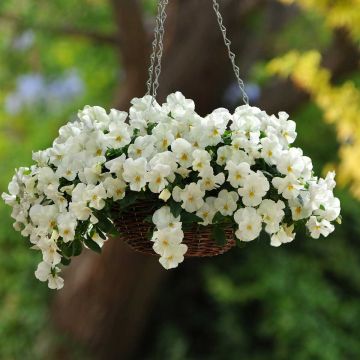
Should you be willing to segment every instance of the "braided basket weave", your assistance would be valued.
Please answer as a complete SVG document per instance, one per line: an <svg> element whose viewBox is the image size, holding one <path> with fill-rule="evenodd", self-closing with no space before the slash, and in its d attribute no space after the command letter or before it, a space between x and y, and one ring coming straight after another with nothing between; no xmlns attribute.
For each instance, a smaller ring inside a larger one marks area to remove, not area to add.
<svg viewBox="0 0 360 360"><path fill-rule="evenodd" d="M134 250L146 254L157 255L152 248L153 242L149 239L148 235L153 225L144 219L152 214L153 202L144 201L138 202L128 208L124 211L115 215L113 220L116 227L120 234L120 238ZM195 223L191 228L184 231L184 236L183 243L189 247L184 257L207 257L219 255L224 253L231 249L235 245L234 232L233 228L230 226L224 229L227 241L223 246L217 245L212 237L212 226L202 226Z"/></svg>

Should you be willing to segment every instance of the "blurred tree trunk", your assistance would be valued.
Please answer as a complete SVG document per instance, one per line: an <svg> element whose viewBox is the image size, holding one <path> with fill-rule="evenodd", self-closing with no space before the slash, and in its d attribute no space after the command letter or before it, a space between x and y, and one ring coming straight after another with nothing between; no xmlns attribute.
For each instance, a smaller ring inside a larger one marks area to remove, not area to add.
<svg viewBox="0 0 360 360"><path fill-rule="evenodd" d="M91 349L95 359L129 359L133 354L146 321L147 315L151 310L152 301L165 275L156 258L141 255L131 251L117 239L112 239L105 246L101 257L88 251L74 261L65 273L66 287L56 295L53 303L52 312L55 323L77 341ZM163 101L168 94L176 90L182 91L187 97L195 99L198 113L204 114L221 105L224 91L233 78L233 74L211 4L210 0L172 0L169 5L168 11L169 15L166 25L165 50L158 100ZM144 95L151 36L145 28L141 12L135 0L111 0L114 12L114 18L118 26L119 51L125 76L116 93L115 105L120 109L128 109L131 97ZM263 0L222 0L221 6L233 45L238 57L241 73L245 74L253 61L262 56L269 48L266 35L254 42L246 28L245 19L253 11L257 10L260 4L266 6L272 15L268 31L276 30L289 14L276 3ZM287 82L282 81L271 84L263 93L258 103L266 110L273 111L293 109L307 98ZM338 67L344 65L342 61L328 61ZM345 57L339 50L336 56Z"/></svg>

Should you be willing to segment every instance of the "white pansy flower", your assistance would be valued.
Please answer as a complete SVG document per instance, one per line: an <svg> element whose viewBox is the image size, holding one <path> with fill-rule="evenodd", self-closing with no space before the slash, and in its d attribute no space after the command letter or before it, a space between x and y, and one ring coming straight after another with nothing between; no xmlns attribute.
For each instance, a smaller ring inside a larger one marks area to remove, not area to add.
<svg viewBox="0 0 360 360"><path fill-rule="evenodd" d="M61 256L58 251L59 251L58 245L57 245L56 241L58 238L59 234L54 230L50 238L48 237L42 237L36 245L36 247L40 249L42 252L43 257L43 261L47 262L49 264L54 265L52 266L59 264L61 261Z"/></svg>
<svg viewBox="0 0 360 360"><path fill-rule="evenodd" d="M309 180L312 176L313 170L313 166L312 161L309 157L305 156L302 156L302 160L304 164L304 168L301 174L301 176L305 181Z"/></svg>
<svg viewBox="0 0 360 360"><path fill-rule="evenodd" d="M221 137L225 131L228 123L231 118L231 116L228 110L223 108L220 108L215 110L204 119L203 122L204 136L206 140L206 145L210 145L213 146L217 144L222 141Z"/></svg>
<svg viewBox="0 0 360 360"><path fill-rule="evenodd" d="M287 151L283 151L278 159L277 164L277 170L284 175L291 175L298 178L301 174L304 169L305 164L304 163L301 149L297 148L291 148Z"/></svg>
<svg viewBox="0 0 360 360"><path fill-rule="evenodd" d="M207 151L199 149L195 149L193 153L193 159L192 166L193 170L198 171L201 175L201 172L205 169L210 167L210 163L211 157L209 153Z"/></svg>
<svg viewBox="0 0 360 360"><path fill-rule="evenodd" d="M181 116L185 113L189 111L194 111L195 107L194 101L190 99L186 99L182 93L180 92L175 92L175 93L168 95L165 103L164 106L165 111L169 113L169 112L175 117Z"/></svg>
<svg viewBox="0 0 360 360"><path fill-rule="evenodd" d="M75 217L72 213L64 213L59 215L57 219L57 223L59 234L62 238L64 242L68 242L74 240L75 234L75 230L77 225L77 221Z"/></svg>
<svg viewBox="0 0 360 360"><path fill-rule="evenodd" d="M273 178L272 183L276 189L277 189L279 194L280 194L286 199L296 198L299 194L301 187L297 178L292 175L289 175L283 178L277 177Z"/></svg>
<svg viewBox="0 0 360 360"><path fill-rule="evenodd" d="M66 157L59 165L55 173L58 178L64 178L69 181L73 181L76 177L77 176L77 172L76 168L73 163L71 157Z"/></svg>
<svg viewBox="0 0 360 360"><path fill-rule="evenodd" d="M232 154L232 147L228 145L224 145L226 146L219 147L217 151L217 156L216 163L221 166L226 164L226 163L231 156Z"/></svg>
<svg viewBox="0 0 360 360"><path fill-rule="evenodd" d="M182 208L191 213L196 211L198 210L203 206L204 202L203 198L205 194L205 191L201 190L200 186L198 184L194 183L189 183L191 184L186 185L184 189L182 190L180 194L180 198L182 202Z"/></svg>
<svg viewBox="0 0 360 360"><path fill-rule="evenodd" d="M260 216L262 217L262 221L266 224L265 229L266 233L273 234L279 230L280 223L284 216L285 215L284 210L285 206L284 202L280 200L276 202L272 200L268 199L264 199L261 203L257 211Z"/></svg>
<svg viewBox="0 0 360 360"><path fill-rule="evenodd" d="M228 161L225 168L229 173L227 180L234 188L238 188L240 186L244 185L246 177L251 174L250 166L248 163L244 162L237 164L234 162L230 160L231 161Z"/></svg>
<svg viewBox="0 0 360 360"><path fill-rule="evenodd" d="M108 198L112 198L115 201L121 200L125 197L126 183L121 179L117 178L107 177L103 183L104 189L105 187L106 193Z"/></svg>
<svg viewBox="0 0 360 360"><path fill-rule="evenodd" d="M180 245L182 241L184 235L182 230L176 227L174 228L165 228L158 230L154 232L151 241L154 242L153 246L153 250L158 254L162 256L167 253L168 250L173 246Z"/></svg>
<svg viewBox="0 0 360 360"><path fill-rule="evenodd" d="M50 196L58 192L59 183L59 179L58 177L50 167L43 167L45 168L40 168L38 172L38 189L47 195Z"/></svg>
<svg viewBox="0 0 360 360"><path fill-rule="evenodd" d="M333 221L337 219L339 217L341 208L340 207L340 201L337 197L330 196L322 205L319 209L314 210L314 215L319 216L324 219L328 221Z"/></svg>
<svg viewBox="0 0 360 360"><path fill-rule="evenodd" d="M256 173L252 173L246 177L245 183L242 188L238 189L238 193L239 193L245 206L256 206L260 204L263 198L266 194L270 187L268 180L266 178L261 171L257 171Z"/></svg>
<svg viewBox="0 0 360 360"><path fill-rule="evenodd" d="M320 237L320 235L327 237L330 233L334 231L334 226L328 221L324 219L318 220L315 216L311 216L308 221L307 220L306 226L310 232L311 237L316 239Z"/></svg>
<svg viewBox="0 0 360 360"><path fill-rule="evenodd" d="M146 184L146 179L145 181L146 175L147 161L143 158L139 158L135 160L131 158L126 159L123 165L123 179L130 184L130 189L133 191L140 191Z"/></svg>
<svg viewBox="0 0 360 360"><path fill-rule="evenodd" d="M39 167L43 167L48 166L48 165L50 158L50 149L48 149L46 150L34 152L32 153L32 157L33 161L35 161Z"/></svg>
<svg viewBox="0 0 360 360"><path fill-rule="evenodd" d="M260 140L262 146L261 151L261 155L264 159L269 165L273 165L276 164L280 155L282 150L281 146L277 140L276 137L267 137Z"/></svg>
<svg viewBox="0 0 360 360"><path fill-rule="evenodd" d="M134 143L129 145L128 152L128 156L131 158L135 159L140 158L144 158L148 159L151 157L154 152L154 137L150 135L146 135L144 136L140 136L135 139Z"/></svg>
<svg viewBox="0 0 360 360"><path fill-rule="evenodd" d="M232 215L237 208L237 202L239 198L238 194L235 192L230 192L225 189L224 189L219 192L219 193L214 203L215 209L218 211L224 216Z"/></svg>
<svg viewBox="0 0 360 360"><path fill-rule="evenodd" d="M183 189L182 190L179 186L175 186L172 191L172 197L176 202L180 202L181 200L180 196Z"/></svg>
<svg viewBox="0 0 360 360"><path fill-rule="evenodd" d="M255 160L244 151L243 150L239 150L233 149L231 156L229 160L235 162L233 163L238 164L244 162L245 162L251 165L253 165L255 164Z"/></svg>
<svg viewBox="0 0 360 360"><path fill-rule="evenodd" d="M86 142L86 151L88 155L88 157L92 159L94 158L96 162L104 162L105 160L105 154L108 147L108 139L107 139L105 134L101 131L95 131L90 134L90 135Z"/></svg>
<svg viewBox="0 0 360 360"><path fill-rule="evenodd" d="M165 187L164 191L163 189L159 195L159 199L163 200L164 202L168 202L167 201L171 196L171 192L167 189Z"/></svg>
<svg viewBox="0 0 360 360"><path fill-rule="evenodd" d="M111 172L109 173L113 173L117 175L117 177L121 177L122 175L123 169L123 165L126 159L126 155L124 154L122 154L122 155L114 159L110 160L105 163L105 167Z"/></svg>
<svg viewBox="0 0 360 360"><path fill-rule="evenodd" d="M191 170L187 168L183 167L180 167L175 170L175 173L179 174L183 179L187 178L191 172Z"/></svg>
<svg viewBox="0 0 360 360"><path fill-rule="evenodd" d="M52 148L50 148L47 155L51 163L56 166L60 165L63 159L67 154L69 150L67 145L66 143L62 144L59 144L55 143ZM44 159L39 159L41 163L42 161L43 163ZM35 158L39 157L35 153ZM43 165L47 166L47 162Z"/></svg>
<svg viewBox="0 0 360 360"><path fill-rule="evenodd" d="M91 210L88 206L88 202L86 198L85 197L86 189L86 185L82 183L78 183L72 192L72 201L69 205L69 209L71 213L73 213L75 217L79 220L84 221L88 219L92 214Z"/></svg>
<svg viewBox="0 0 360 360"><path fill-rule="evenodd" d="M192 147L190 143L184 139L180 138L177 139L172 142L171 147L172 150L175 155L178 162L182 167L187 168L191 166L193 158L192 157Z"/></svg>
<svg viewBox="0 0 360 360"><path fill-rule="evenodd" d="M335 172L333 171L329 171L331 172L328 172L325 179L323 180L326 185L328 189L328 190L333 191L336 185L335 176Z"/></svg>
<svg viewBox="0 0 360 360"><path fill-rule="evenodd" d="M215 203L216 198L214 197L208 197L203 205L195 214L204 220L200 223L205 226L211 224L214 216L216 212Z"/></svg>
<svg viewBox="0 0 360 360"><path fill-rule="evenodd" d="M169 247L165 253L159 259L160 264L166 269L170 269L175 268L179 265L178 264L184 261L184 256L188 249L187 245L183 244L178 244L180 245L174 245Z"/></svg>
<svg viewBox="0 0 360 360"><path fill-rule="evenodd" d="M156 226L159 230L166 228L176 228L180 229L181 228L180 217L181 216L179 216L175 218L172 214L169 207L168 206L164 206L159 209L155 211L152 217L152 221Z"/></svg>
<svg viewBox="0 0 360 360"><path fill-rule="evenodd" d="M261 122L259 118L259 114L261 113L260 109L247 105L243 105L236 108L233 117L233 122L230 128L237 133L239 132L247 135L248 138L250 138L251 134L256 134L260 133Z"/></svg>
<svg viewBox="0 0 360 360"><path fill-rule="evenodd" d="M286 243L293 241L295 237L295 233L293 232L294 228L294 225L289 226L285 224L281 226L279 231L271 236L271 240L270 245L276 247L280 246L281 244Z"/></svg>
<svg viewBox="0 0 360 360"><path fill-rule="evenodd" d="M285 112L279 112L278 117L276 120L277 125L280 137L279 139L280 139L283 145L287 147L288 145L293 143L295 140L297 135L296 130L296 124L293 120L288 120L289 115Z"/></svg>
<svg viewBox="0 0 360 360"><path fill-rule="evenodd" d="M51 268L53 267L49 264L43 261L43 262L39 263L36 271L35 272L35 277L39 280L43 282L49 281L48 282L48 287L51 289L55 289L59 290L59 289L63 288L64 282L62 278L58 276L59 271L61 270L57 267Z"/></svg>
<svg viewBox="0 0 360 360"><path fill-rule="evenodd" d="M109 147L114 149L118 149L123 147L129 144L131 140L131 135L130 126L124 122L127 116L127 112L117 112L117 116L115 113L116 110L112 109L112 113L109 115L113 118L109 126L109 132L106 136L107 142Z"/></svg>
<svg viewBox="0 0 360 360"><path fill-rule="evenodd" d="M57 218L59 214L57 207L54 205L44 205L36 204L32 206L29 212L29 215L33 224L47 231L48 229L50 232L57 226Z"/></svg>
<svg viewBox="0 0 360 360"><path fill-rule="evenodd" d="M249 207L244 207L246 208L241 208L234 213L234 219L238 226L238 228L235 233L236 237L242 241L251 241L257 238L261 232L262 224L261 216L256 212L256 209Z"/></svg>
<svg viewBox="0 0 360 360"><path fill-rule="evenodd" d="M296 221L309 217L311 215L312 211L310 200L309 193L305 191L301 191L297 197L289 199L289 206L291 210L292 214L292 219Z"/></svg>
<svg viewBox="0 0 360 360"><path fill-rule="evenodd" d="M89 207L94 209L99 210L103 209L105 205L105 201L103 200L107 198L107 194L105 189L102 183L96 186L94 185L88 185L86 189L85 198L89 203Z"/></svg>
<svg viewBox="0 0 360 360"><path fill-rule="evenodd" d="M106 112L102 107L96 106L88 106L88 105L84 107L84 109L79 111L78 113L78 117L87 127L91 129L94 128L104 129L109 122L109 117Z"/></svg>
<svg viewBox="0 0 360 360"><path fill-rule="evenodd" d="M157 164L165 165L170 167L170 173L167 177L167 179L172 183L175 179L175 175L174 173L178 166L175 155L170 151L166 151L159 153L152 157L153 158L149 161L150 169L154 168Z"/></svg>
<svg viewBox="0 0 360 360"><path fill-rule="evenodd" d="M81 182L94 185L101 181L103 177L102 170L102 163L95 163L88 167L84 168L83 172L80 171L78 175Z"/></svg>
<svg viewBox="0 0 360 360"><path fill-rule="evenodd" d="M197 181L200 186L202 190L210 191L217 188L225 182L225 177L223 173L220 173L216 175L214 175L212 167L208 166L203 169L200 175L201 176L201 180Z"/></svg>
<svg viewBox="0 0 360 360"><path fill-rule="evenodd" d="M165 187L168 183L167 177L170 175L171 170L170 166L161 164L158 164L152 168L146 175L146 181L148 182L148 186L150 190L154 193L160 193Z"/></svg>
<svg viewBox="0 0 360 360"><path fill-rule="evenodd" d="M162 152L168 150L168 148L174 140L174 137L170 130L168 125L161 123L159 123L152 131L152 135L154 136L155 140L155 146L157 150Z"/></svg>

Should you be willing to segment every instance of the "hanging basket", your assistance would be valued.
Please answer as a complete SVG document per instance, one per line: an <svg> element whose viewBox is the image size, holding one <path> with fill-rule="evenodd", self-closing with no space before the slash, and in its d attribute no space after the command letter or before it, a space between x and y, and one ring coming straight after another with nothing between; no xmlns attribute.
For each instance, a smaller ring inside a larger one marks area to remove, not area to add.
<svg viewBox="0 0 360 360"><path fill-rule="evenodd" d="M49 288L60 289L63 285L59 264L68 265L72 257L79 255L84 247L99 252L108 236L116 234L133 249L148 254L158 254L160 264L166 269L176 268L187 257L201 257L220 255L235 246L235 242L256 240L262 232L268 234L272 247L294 240L296 226L305 225L311 237L328 236L334 229L334 221L340 222L340 201L333 195L335 173L331 172L323 179L314 175L310 158L304 156L302 150L293 146L296 137L295 124L284 111L275 116L250 105L232 53L217 1L213 0L213 7L245 104L236 108L234 114L221 107L203 118L195 112L195 103L178 92L169 95L161 106L156 100L161 64L166 0L160 0L146 96L132 99L129 113L112 109L108 114L103 108L86 106L78 115L78 120L62 127L51 148L33 154L34 166L17 170L8 188L9 192L1 197L13 208L14 228L30 238L33 249L41 250L43 258L34 274L39 280L48 282Z"/></svg>
<svg viewBox="0 0 360 360"><path fill-rule="evenodd" d="M130 246L129 247L138 252L149 255L156 255L152 247L153 243L148 239L154 226L146 220L153 214L154 202L150 201L143 201L135 204L122 213L118 214L118 209L114 206L113 220L117 230L118 230L120 239ZM229 225L224 228L226 239L225 245L218 245L212 237L212 225L204 226L196 224L190 227L184 231L184 236L183 243L187 245L188 249L184 257L210 257L223 254L236 245L233 226Z"/></svg>

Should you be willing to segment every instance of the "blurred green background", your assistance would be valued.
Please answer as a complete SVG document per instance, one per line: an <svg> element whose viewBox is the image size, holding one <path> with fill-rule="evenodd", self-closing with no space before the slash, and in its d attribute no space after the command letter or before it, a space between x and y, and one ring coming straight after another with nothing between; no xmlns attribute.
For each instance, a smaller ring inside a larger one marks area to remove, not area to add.
<svg viewBox="0 0 360 360"><path fill-rule="evenodd" d="M271 111L292 110L291 117L297 122L298 136L297 144L313 159L317 173L322 174L325 169L336 168L342 181L336 192L342 203L343 222L329 238L312 240L300 233L292 244L275 249L259 240L214 259L204 260L190 260L155 284L151 302L131 348L123 352L115 341L127 342L126 333L112 334L113 346L95 345L79 336L77 332L59 325L52 314L66 311L66 307L57 308L53 293L35 279L33 273L39 258L29 247L29 242L13 230L9 209L0 201L0 359L164 359L171 360L194 359L360 359L360 265L359 148L359 50L360 4L357 0L310 1L244 1L245 5L252 2L251 10L243 9L237 21L237 2L223 0L221 4L234 32L230 33L244 70L251 102ZM100 105L109 108L119 103L119 94L126 85L127 69L116 40L120 17L114 16L114 11L130 9L129 0L1 0L0 9L0 192L5 191L15 168L31 164L31 152L48 147L56 136L59 126L72 119L85 104ZM241 102L228 69L216 98L206 105L210 108L220 105L232 108ZM139 10L150 42L156 4L153 0L132 1ZM168 27L172 32L192 2L173 1ZM317 63L305 58L309 51L323 55L323 63ZM246 50L237 39L239 26L247 34ZM330 82L318 80L325 68ZM176 49L178 38L173 36L168 46ZM198 8L210 6L210 1L197 1ZM283 55L297 50L295 61ZM209 62L205 55L193 52L204 63ZM197 103L197 93L189 94L184 90L185 95L192 96ZM125 262L123 272L130 272ZM123 308L125 313L137 310ZM138 276L136 282L146 281ZM211 12L197 15L205 17ZM348 53L343 52L345 42ZM171 67L171 58L166 65Z"/></svg>

